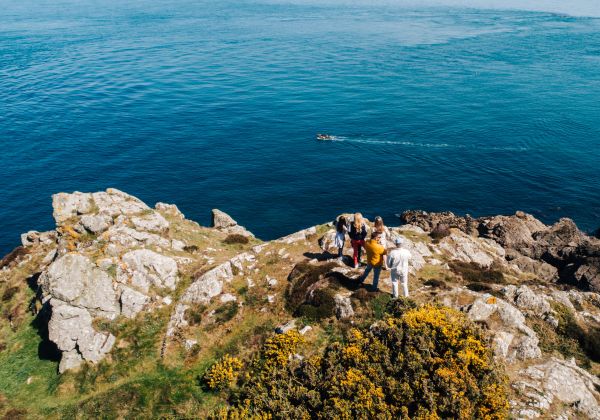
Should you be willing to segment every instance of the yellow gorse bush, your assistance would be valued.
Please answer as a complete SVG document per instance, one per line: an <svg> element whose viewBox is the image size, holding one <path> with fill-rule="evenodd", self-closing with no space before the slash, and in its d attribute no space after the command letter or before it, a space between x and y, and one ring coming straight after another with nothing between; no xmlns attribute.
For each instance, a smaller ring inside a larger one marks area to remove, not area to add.
<svg viewBox="0 0 600 420"><path fill-rule="evenodd" d="M276 335L265 342L262 353L262 357L268 367L279 367L285 365L288 361L290 355L296 352L298 346L303 340L302 336L295 330L291 330L283 334Z"/></svg>
<svg viewBox="0 0 600 420"><path fill-rule="evenodd" d="M212 366L207 372L204 377L205 382L209 389L215 390L224 389L234 381L238 376L243 365L243 363L238 358L225 355Z"/></svg>
<svg viewBox="0 0 600 420"><path fill-rule="evenodd" d="M253 364L247 380L241 386L241 393L236 396L237 401L224 418L251 418L255 416L302 418L351 419L357 418L404 419L434 419L445 418L500 419L506 418L508 411L505 376L498 371L482 333L460 312L444 307L427 305L417 308L403 300L392 301L387 317L365 329L352 328L347 332L347 343L331 343L322 354L314 355L302 362L290 361L289 355L296 351L302 337L295 331L273 337L266 342L258 363ZM233 417L242 412L251 417Z"/></svg>

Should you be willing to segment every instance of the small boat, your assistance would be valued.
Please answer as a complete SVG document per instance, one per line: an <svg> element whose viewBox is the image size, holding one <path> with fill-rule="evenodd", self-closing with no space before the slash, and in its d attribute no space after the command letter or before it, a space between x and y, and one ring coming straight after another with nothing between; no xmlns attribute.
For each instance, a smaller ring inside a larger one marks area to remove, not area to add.
<svg viewBox="0 0 600 420"><path fill-rule="evenodd" d="M318 133L316 136L317 140L325 141L328 140L333 140L334 138L333 136L326 134L322 134Z"/></svg>

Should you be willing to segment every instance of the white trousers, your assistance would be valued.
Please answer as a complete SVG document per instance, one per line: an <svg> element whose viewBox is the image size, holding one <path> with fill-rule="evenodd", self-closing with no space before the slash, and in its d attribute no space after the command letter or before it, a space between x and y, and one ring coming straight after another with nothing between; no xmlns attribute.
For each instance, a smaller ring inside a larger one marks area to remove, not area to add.
<svg viewBox="0 0 600 420"><path fill-rule="evenodd" d="M391 273L391 277L393 294L394 298L399 298L399 281L402 282L404 297L409 297L408 286L408 275L404 275L403 273L397 273L393 271Z"/></svg>

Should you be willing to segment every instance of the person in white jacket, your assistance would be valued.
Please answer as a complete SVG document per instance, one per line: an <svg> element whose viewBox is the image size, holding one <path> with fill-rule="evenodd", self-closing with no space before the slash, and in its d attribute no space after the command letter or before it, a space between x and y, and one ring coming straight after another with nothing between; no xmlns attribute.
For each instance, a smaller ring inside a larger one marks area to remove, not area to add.
<svg viewBox="0 0 600 420"><path fill-rule="evenodd" d="M408 286L408 277L409 261L411 257L411 253L407 249L403 248L403 244L404 240L400 237L397 237L394 242L395 246L393 249L388 252L387 263L388 266L391 271L391 275L393 294L394 298L399 298L399 287L398 282L401 281L403 286L404 297L409 297Z"/></svg>

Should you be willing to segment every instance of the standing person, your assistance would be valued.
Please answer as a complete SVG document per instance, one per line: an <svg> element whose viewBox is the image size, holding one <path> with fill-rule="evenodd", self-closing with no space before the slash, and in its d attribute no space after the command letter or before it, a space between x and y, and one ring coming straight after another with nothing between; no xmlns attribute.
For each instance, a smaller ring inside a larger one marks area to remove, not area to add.
<svg viewBox="0 0 600 420"><path fill-rule="evenodd" d="M408 277L409 261L411 257L411 252L403 247L404 240L399 237L394 240L395 246L388 254L387 261L388 266L391 270L391 275L393 294L394 298L399 298L398 281L401 280L403 287L404 297L409 297L408 286Z"/></svg>
<svg viewBox="0 0 600 420"><path fill-rule="evenodd" d="M386 249L392 245L390 242L390 232L388 228L384 224L383 220L381 216L376 216L374 220L374 230L380 232L381 236L380 242ZM386 269L388 268L386 259L384 261L383 268Z"/></svg>
<svg viewBox="0 0 600 420"><path fill-rule="evenodd" d="M353 248L353 253L354 269L358 266L361 256L361 249L365 244L365 239L367 234L366 227L362 217L362 213L355 213L353 222L350 227L349 235L351 240L351 244Z"/></svg>
<svg viewBox="0 0 600 420"><path fill-rule="evenodd" d="M374 275L373 284L371 289L377 292L379 277L384 261L384 256L387 252L384 246L380 244L381 237L381 233L375 230L371 233L371 239L366 242L364 246L367 254L367 266L363 275L359 278L359 282L362 284L373 269Z"/></svg>
<svg viewBox="0 0 600 420"><path fill-rule="evenodd" d="M345 236L348 231L348 226L346 218L344 216L340 216L336 223L336 234L334 244L338 249L338 260L342 260L343 253L343 249L345 242Z"/></svg>

